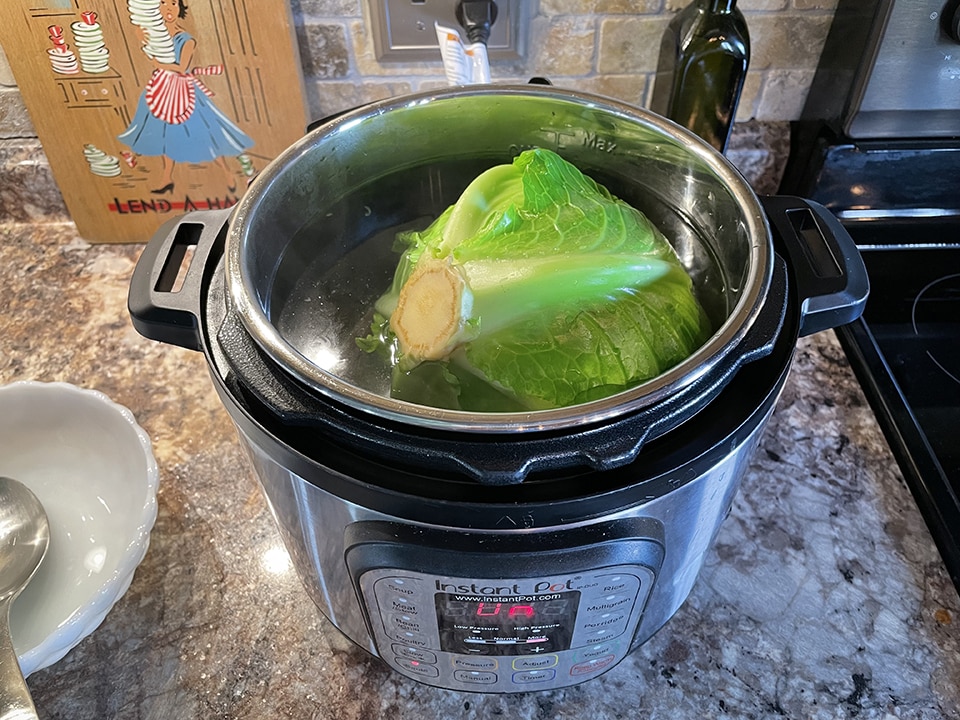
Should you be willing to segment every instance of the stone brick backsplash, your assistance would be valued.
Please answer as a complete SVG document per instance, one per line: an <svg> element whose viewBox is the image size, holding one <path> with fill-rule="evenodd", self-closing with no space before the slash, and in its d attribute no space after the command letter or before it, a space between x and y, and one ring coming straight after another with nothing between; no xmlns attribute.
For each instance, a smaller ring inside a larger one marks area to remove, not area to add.
<svg viewBox="0 0 960 720"><path fill-rule="evenodd" d="M649 102L659 39L671 16L691 0L543 0L524 4L529 16L522 60L491 62L493 82L526 82L531 76L547 76L555 85L615 97L644 107ZM774 191L786 146L787 123L799 117L838 0L740 0L751 35L751 63L728 155L760 191ZM446 85L440 58L429 62L378 62L368 22L370 0L290 0L303 69L304 87L312 117L319 118L376 99ZM0 219L21 220L64 213L32 125L7 62L0 51Z"/></svg>

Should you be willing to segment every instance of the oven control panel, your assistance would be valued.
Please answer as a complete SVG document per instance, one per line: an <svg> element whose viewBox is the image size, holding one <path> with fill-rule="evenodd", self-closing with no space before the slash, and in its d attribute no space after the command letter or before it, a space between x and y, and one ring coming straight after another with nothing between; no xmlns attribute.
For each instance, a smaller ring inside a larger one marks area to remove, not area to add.
<svg viewBox="0 0 960 720"><path fill-rule="evenodd" d="M429 549L403 543L361 543L348 550L348 560L373 641L381 658L400 673L430 685L456 690L503 693L545 690L572 685L595 677L617 665L629 651L662 560L662 545L657 538L626 537L609 539L603 541L536 551L513 548L491 553L462 551L441 544Z"/></svg>

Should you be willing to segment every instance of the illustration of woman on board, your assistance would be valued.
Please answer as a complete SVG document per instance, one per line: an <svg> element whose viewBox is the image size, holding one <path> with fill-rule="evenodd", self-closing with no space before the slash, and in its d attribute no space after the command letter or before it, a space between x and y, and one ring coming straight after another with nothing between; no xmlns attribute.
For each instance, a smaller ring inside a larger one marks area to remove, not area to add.
<svg viewBox="0 0 960 720"><path fill-rule="evenodd" d="M221 74L222 66L192 67L197 41L180 25L188 10L184 0L128 0L128 7L144 52L153 60L155 68L139 100L131 124L117 137L137 155L162 157L162 176L158 187L150 191L155 194L173 193L175 185L173 175L176 162L204 163L212 162L223 172L227 191L236 191L237 176L227 164L227 157L239 157L255 142L216 106L210 98L214 94L200 81L199 74Z"/></svg>

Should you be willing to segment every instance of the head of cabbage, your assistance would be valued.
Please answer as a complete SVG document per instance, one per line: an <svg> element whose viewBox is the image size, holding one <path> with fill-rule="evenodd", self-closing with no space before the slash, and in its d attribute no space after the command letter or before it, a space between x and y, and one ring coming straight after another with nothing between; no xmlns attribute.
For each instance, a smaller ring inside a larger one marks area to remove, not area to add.
<svg viewBox="0 0 960 720"><path fill-rule="evenodd" d="M479 175L453 204L423 231L402 233L397 237L402 253L391 285L376 303L370 335L357 341L366 352L382 351L392 366L392 397L424 405L480 412L513 412L570 406L614 394L653 378L686 358L706 340L711 329L688 276L669 242L644 214L622 201L551 150L535 149L522 152L511 164L495 166Z"/></svg>

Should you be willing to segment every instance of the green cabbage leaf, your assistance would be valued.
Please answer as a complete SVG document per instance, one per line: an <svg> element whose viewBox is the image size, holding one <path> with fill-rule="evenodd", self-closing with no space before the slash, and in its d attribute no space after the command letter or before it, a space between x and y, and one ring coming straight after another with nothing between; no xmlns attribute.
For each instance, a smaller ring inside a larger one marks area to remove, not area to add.
<svg viewBox="0 0 960 720"><path fill-rule="evenodd" d="M511 164L495 166L475 178L458 200L423 231L402 233L397 237L402 253L391 286L377 302L370 336L357 341L367 352L381 350L392 365L392 396L415 403L481 412L537 410L573 405L617 393L656 376L690 356L709 336L710 326L694 294L691 281L671 245L645 215L619 199L551 150L537 149L522 152Z"/></svg>

